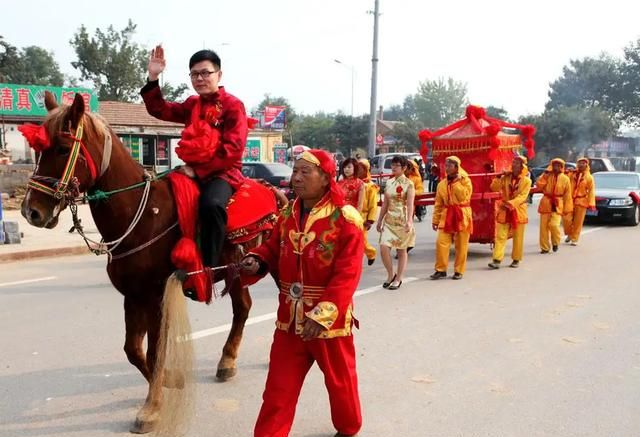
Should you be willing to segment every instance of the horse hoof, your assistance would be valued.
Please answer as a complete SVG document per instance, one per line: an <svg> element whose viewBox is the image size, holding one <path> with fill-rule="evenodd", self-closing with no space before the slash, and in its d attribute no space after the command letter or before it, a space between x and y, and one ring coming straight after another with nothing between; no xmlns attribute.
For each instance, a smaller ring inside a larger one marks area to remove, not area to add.
<svg viewBox="0 0 640 437"><path fill-rule="evenodd" d="M180 372L166 370L164 379L163 384L164 388L175 389L183 389L185 385L185 379L184 375Z"/></svg>
<svg viewBox="0 0 640 437"><path fill-rule="evenodd" d="M237 375L237 368L233 367L234 368L219 368L217 371L216 375L216 379L221 382L225 382Z"/></svg>
<svg viewBox="0 0 640 437"><path fill-rule="evenodd" d="M144 420L137 418L136 419L133 425L130 429L130 432L134 434L146 434L151 432L155 430L158 421L152 421Z"/></svg>

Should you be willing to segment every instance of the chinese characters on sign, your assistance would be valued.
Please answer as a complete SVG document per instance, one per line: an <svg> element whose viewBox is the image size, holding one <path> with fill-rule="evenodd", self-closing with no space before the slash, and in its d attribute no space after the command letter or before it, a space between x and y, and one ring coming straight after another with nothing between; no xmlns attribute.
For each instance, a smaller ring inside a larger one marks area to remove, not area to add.
<svg viewBox="0 0 640 437"><path fill-rule="evenodd" d="M80 94L84 101L86 111L93 112L97 112L98 108L98 101L97 96L87 89L77 88L67 88L43 86L20 85L12 84L0 83L0 115L46 116L47 112L44 102L45 91L49 91L53 93L59 103L69 105L73 102L76 94Z"/></svg>

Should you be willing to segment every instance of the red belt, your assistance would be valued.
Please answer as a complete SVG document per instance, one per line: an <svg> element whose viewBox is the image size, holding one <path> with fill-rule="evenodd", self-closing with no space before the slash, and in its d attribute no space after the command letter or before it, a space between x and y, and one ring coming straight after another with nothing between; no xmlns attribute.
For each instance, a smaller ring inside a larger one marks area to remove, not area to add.
<svg viewBox="0 0 640 437"><path fill-rule="evenodd" d="M462 229L464 219L464 215L462 211L462 207L470 207L470 204L459 204L457 205L447 205L447 211L445 221L444 231L447 233L456 233L461 231Z"/></svg>

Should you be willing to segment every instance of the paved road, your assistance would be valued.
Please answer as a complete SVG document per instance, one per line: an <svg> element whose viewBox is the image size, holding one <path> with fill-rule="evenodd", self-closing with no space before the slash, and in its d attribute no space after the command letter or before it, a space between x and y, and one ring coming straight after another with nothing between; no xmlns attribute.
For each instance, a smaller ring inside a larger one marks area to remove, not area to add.
<svg viewBox="0 0 640 437"><path fill-rule="evenodd" d="M520 269L485 270L490 257L489 246L472 245L468 273L463 281L426 281L432 270L434 234L427 223L418 224L419 246L411 255L409 276L417 278L394 293L378 288L385 275L379 262L367 269L359 288L367 293L355 300L362 330L356 333L365 424L361 436L640 436L640 288L638 284L640 229L624 227L588 227L580 247L563 246L558 254L537 254L537 219L534 215L527 236L525 260ZM121 296L111 288L104 271L104 260L89 255L1 265L0 275L0 436L124 436L146 394L144 380L127 361L122 350L124 330ZM259 321L246 329L237 379L223 384L214 382L215 368L231 317L228 298L208 306L191 304L192 326L204 336L196 340L198 359L198 410L190 436L250 436L260 403L274 321ZM303 390L292 436L317 437L332 435L327 398L320 372L314 367ZM253 318L275 311L276 302L270 280L253 287Z"/></svg>

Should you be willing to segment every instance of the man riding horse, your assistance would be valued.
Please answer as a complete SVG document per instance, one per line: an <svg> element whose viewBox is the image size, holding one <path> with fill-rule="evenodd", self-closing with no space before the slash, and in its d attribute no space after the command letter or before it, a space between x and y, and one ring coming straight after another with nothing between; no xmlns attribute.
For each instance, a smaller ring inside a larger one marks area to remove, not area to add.
<svg viewBox="0 0 640 437"><path fill-rule="evenodd" d="M181 169L184 174L197 180L201 190L199 208L201 227L201 241L203 260L206 266L215 267L218 263L224 242L227 219L226 206L233 193L242 183L243 179L241 162L248 135L247 117L243 103L236 97L226 92L219 82L222 76L221 61L218 55L210 50L197 51L190 59L189 64L191 82L198 95L190 97L182 103L167 102L163 97L159 84L159 78L166 66L163 48L159 44L151 53L148 64L148 82L140 91L149 114L161 120L185 124L185 129L177 151L178 155L187 165Z"/></svg>

